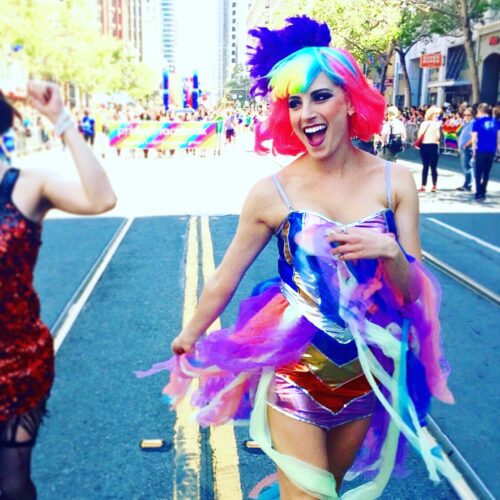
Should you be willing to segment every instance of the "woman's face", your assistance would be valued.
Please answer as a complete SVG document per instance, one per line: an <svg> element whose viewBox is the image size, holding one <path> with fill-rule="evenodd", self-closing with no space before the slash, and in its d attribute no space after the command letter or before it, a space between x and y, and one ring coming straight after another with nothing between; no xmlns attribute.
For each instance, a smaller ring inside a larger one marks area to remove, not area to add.
<svg viewBox="0 0 500 500"><path fill-rule="evenodd" d="M288 99L290 120L294 132L305 146L310 155L318 159L324 159L332 154L346 137L349 129L348 116L353 110L347 99L344 91L330 80L324 73L320 73L305 93L289 95Z"/></svg>

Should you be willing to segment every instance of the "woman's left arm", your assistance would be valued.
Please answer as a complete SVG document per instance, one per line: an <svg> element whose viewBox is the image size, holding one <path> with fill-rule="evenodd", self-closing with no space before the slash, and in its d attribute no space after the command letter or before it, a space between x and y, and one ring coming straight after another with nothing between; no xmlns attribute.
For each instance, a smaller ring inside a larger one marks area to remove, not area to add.
<svg viewBox="0 0 500 500"><path fill-rule="evenodd" d="M68 212L81 215L100 214L113 208L116 203L116 197L105 171L93 152L85 142L64 107L60 90L53 82L30 82L28 86L28 95L34 108L45 116L57 127L60 122L65 126L60 132L66 145L70 151L79 176L79 181L70 181L51 173L45 173L42 189L42 195L48 208L56 208Z"/></svg>
<svg viewBox="0 0 500 500"><path fill-rule="evenodd" d="M381 256L385 275L390 284L401 293L406 303L411 300L410 287L411 282L410 267L405 253L411 255L421 263L422 257L419 230L419 202L414 178L408 169L401 167L393 170L395 202L395 219L398 230L398 241L394 240L395 247L390 248L388 255Z"/></svg>
<svg viewBox="0 0 500 500"><path fill-rule="evenodd" d="M393 234L379 233L369 229L357 228L349 228L347 233L335 232L331 234L330 239L336 245L331 254L338 256L340 260L350 261L360 259L381 259L386 279L401 294L405 301L410 300L410 267L405 252L415 257L418 261L422 261L419 233L419 218L418 198L414 180L410 171L403 167L393 168L391 173L394 187L393 191L395 200L395 217L398 230L398 241Z"/></svg>

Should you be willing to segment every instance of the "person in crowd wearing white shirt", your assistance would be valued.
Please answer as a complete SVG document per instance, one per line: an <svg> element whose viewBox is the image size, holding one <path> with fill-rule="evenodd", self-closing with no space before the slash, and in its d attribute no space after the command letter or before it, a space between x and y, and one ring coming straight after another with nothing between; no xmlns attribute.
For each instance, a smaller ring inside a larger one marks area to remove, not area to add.
<svg viewBox="0 0 500 500"><path fill-rule="evenodd" d="M406 132L404 124L399 118L400 114L399 109L395 106L390 106L387 110L387 119L384 123L381 133L380 140L382 144L382 148L378 155L382 158L389 161L396 161L399 153L403 150L406 139Z"/></svg>

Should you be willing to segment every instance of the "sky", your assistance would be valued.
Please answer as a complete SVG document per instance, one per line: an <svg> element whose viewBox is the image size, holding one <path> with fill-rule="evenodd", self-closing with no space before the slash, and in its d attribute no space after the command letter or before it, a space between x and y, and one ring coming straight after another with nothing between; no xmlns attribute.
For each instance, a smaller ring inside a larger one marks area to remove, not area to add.
<svg viewBox="0 0 500 500"><path fill-rule="evenodd" d="M215 86L217 58L217 14L216 0L176 0L175 6L178 22L178 43L176 48L177 52L177 71L183 75L191 75L195 69L198 73L201 87L206 89Z"/></svg>

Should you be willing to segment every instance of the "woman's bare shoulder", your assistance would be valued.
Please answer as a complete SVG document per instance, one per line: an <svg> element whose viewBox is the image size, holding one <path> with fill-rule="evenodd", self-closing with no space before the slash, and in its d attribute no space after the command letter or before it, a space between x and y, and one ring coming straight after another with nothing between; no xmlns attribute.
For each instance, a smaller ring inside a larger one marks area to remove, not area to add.
<svg viewBox="0 0 500 500"><path fill-rule="evenodd" d="M288 208L278 189L277 184L282 182L281 175L274 174L260 179L250 190L244 205L243 213L265 223L269 227L274 230L278 228L281 222L288 212ZM282 174L283 170L278 173Z"/></svg>
<svg viewBox="0 0 500 500"><path fill-rule="evenodd" d="M393 163L391 166L391 180L392 192L396 202L397 207L402 200L409 200L413 203L417 200L417 190L415 180L413 175L409 168L400 164Z"/></svg>
<svg viewBox="0 0 500 500"><path fill-rule="evenodd" d="M410 169L406 166L399 163L391 163L391 174L392 180L396 183L401 183L406 184L411 181L414 182L414 178L412 173Z"/></svg>

